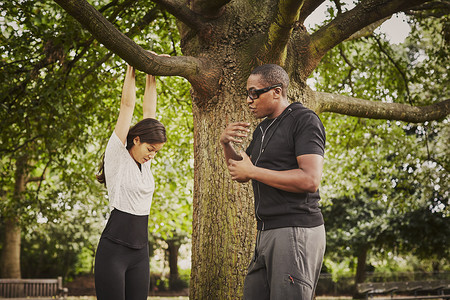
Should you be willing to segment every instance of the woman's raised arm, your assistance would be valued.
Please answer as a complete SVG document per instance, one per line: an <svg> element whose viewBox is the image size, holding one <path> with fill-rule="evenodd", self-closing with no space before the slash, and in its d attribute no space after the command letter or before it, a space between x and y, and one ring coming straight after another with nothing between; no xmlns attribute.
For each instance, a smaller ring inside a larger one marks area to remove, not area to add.
<svg viewBox="0 0 450 300"><path fill-rule="evenodd" d="M132 66L128 65L125 77L122 93L120 108L119 116L115 128L115 132L121 141L125 144L128 133L130 127L135 105L136 99L135 76L135 71Z"/></svg>
<svg viewBox="0 0 450 300"><path fill-rule="evenodd" d="M155 118L156 116L157 95L156 88L156 80L155 76L147 74L146 77L146 82L143 101L143 118Z"/></svg>
<svg viewBox="0 0 450 300"><path fill-rule="evenodd" d="M156 80L155 76L148 74L146 76L146 84L144 93L143 106L143 118L156 118L157 95L156 86ZM158 55L158 54L152 51L149 51L151 54L166 57L170 57L170 55L166 54L162 54Z"/></svg>

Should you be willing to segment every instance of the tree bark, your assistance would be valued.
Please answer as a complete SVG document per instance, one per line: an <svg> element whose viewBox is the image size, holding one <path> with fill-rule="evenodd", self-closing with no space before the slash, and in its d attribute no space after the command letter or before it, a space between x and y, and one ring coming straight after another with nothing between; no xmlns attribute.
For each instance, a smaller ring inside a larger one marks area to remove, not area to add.
<svg viewBox="0 0 450 300"><path fill-rule="evenodd" d="M177 284L179 280L178 263L178 256L179 250L181 243L177 240L169 240L165 242L169 245L167 249L169 258L168 257L169 265L169 286L170 290L176 290L177 288Z"/></svg>
<svg viewBox="0 0 450 300"><path fill-rule="evenodd" d="M360 298L357 292L356 285L359 283L363 283L365 279L366 273L366 264L368 249L369 249L368 245L364 245L358 254L357 261L357 268L355 278L355 284L354 295L353 299L360 299Z"/></svg>
<svg viewBox="0 0 450 300"><path fill-rule="evenodd" d="M18 216L11 215L7 215L5 219L5 239L3 244L4 246L1 256L0 262L1 276L3 278L21 278L20 254L21 246L21 231ZM16 160L15 181L13 200L16 203L20 203L23 196L23 192L25 191L26 179L26 167L27 161L25 155Z"/></svg>
<svg viewBox="0 0 450 300"><path fill-rule="evenodd" d="M368 248L367 246L362 248L358 255L357 268L355 279L355 283L357 284L359 283L363 283L366 277L366 262L368 250Z"/></svg>
<svg viewBox="0 0 450 300"><path fill-rule="evenodd" d="M241 184L231 181L223 156L223 152L218 140L221 133L228 123L251 119L243 101L235 101L235 95L223 92L215 108L207 110L194 106L194 144L195 170L194 177L195 183L193 212L192 259L190 299L238 299L242 295L243 281L252 251L255 229L255 223L253 215L253 195L249 184Z"/></svg>
<svg viewBox="0 0 450 300"><path fill-rule="evenodd" d="M21 235L21 231L19 226L17 220L13 219L5 219L5 239L3 244L4 246L2 253L0 266L2 278L21 278L20 261Z"/></svg>
<svg viewBox="0 0 450 300"><path fill-rule="evenodd" d="M389 103L365 100L342 95L333 94L322 92L315 92L317 107L313 107L317 113L326 112L334 112L351 116L375 119L386 119L403 121L415 123L443 119L450 113L450 99L430 105L420 107L397 103Z"/></svg>
<svg viewBox="0 0 450 300"><path fill-rule="evenodd" d="M224 10L225 5L232 0L192 0L190 3L190 7L195 11L208 18L215 18L222 14Z"/></svg>

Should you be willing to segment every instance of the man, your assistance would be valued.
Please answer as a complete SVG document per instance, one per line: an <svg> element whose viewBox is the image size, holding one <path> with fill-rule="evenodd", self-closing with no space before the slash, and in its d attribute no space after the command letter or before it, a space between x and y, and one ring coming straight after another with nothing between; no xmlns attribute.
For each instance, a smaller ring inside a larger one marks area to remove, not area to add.
<svg viewBox="0 0 450 300"><path fill-rule="evenodd" d="M322 174L325 143L325 130L317 114L298 103L289 104L287 97L289 78L284 69L277 65L270 64L256 67L247 80L247 105L256 118L265 118L257 127L253 133L253 138L246 152L242 151L238 154L233 147L233 143L241 143L241 139L247 136L250 124L245 122L230 123L220 137L229 171L233 180L240 182L252 181L258 232L256 240L255 253L248 270L244 285L244 299L249 300L276 299L313 299L315 289L321 269L325 247L325 233L323 218L318 205L320 198L318 189Z"/></svg>

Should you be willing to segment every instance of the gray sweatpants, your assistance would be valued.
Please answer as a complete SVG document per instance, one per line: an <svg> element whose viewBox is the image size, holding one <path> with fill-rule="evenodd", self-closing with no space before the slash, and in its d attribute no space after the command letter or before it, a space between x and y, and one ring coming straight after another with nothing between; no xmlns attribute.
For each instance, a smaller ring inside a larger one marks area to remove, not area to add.
<svg viewBox="0 0 450 300"><path fill-rule="evenodd" d="M244 300L262 300L266 299L275 300L309 300L313 299L316 286L322 265L326 242L325 233L325 227L323 225L312 228L290 227L261 231L258 232L255 250L255 254L250 264L244 285Z"/></svg>

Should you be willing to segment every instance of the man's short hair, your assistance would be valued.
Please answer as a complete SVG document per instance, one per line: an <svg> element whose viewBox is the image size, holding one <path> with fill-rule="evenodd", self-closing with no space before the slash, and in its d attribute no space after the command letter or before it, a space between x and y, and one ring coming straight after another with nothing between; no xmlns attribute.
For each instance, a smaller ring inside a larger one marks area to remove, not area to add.
<svg viewBox="0 0 450 300"><path fill-rule="evenodd" d="M251 73L251 75L260 75L262 81L269 86L274 85L280 83L282 84L282 96L286 97L289 84L289 77L287 73L281 66L274 64L265 64L256 67Z"/></svg>

